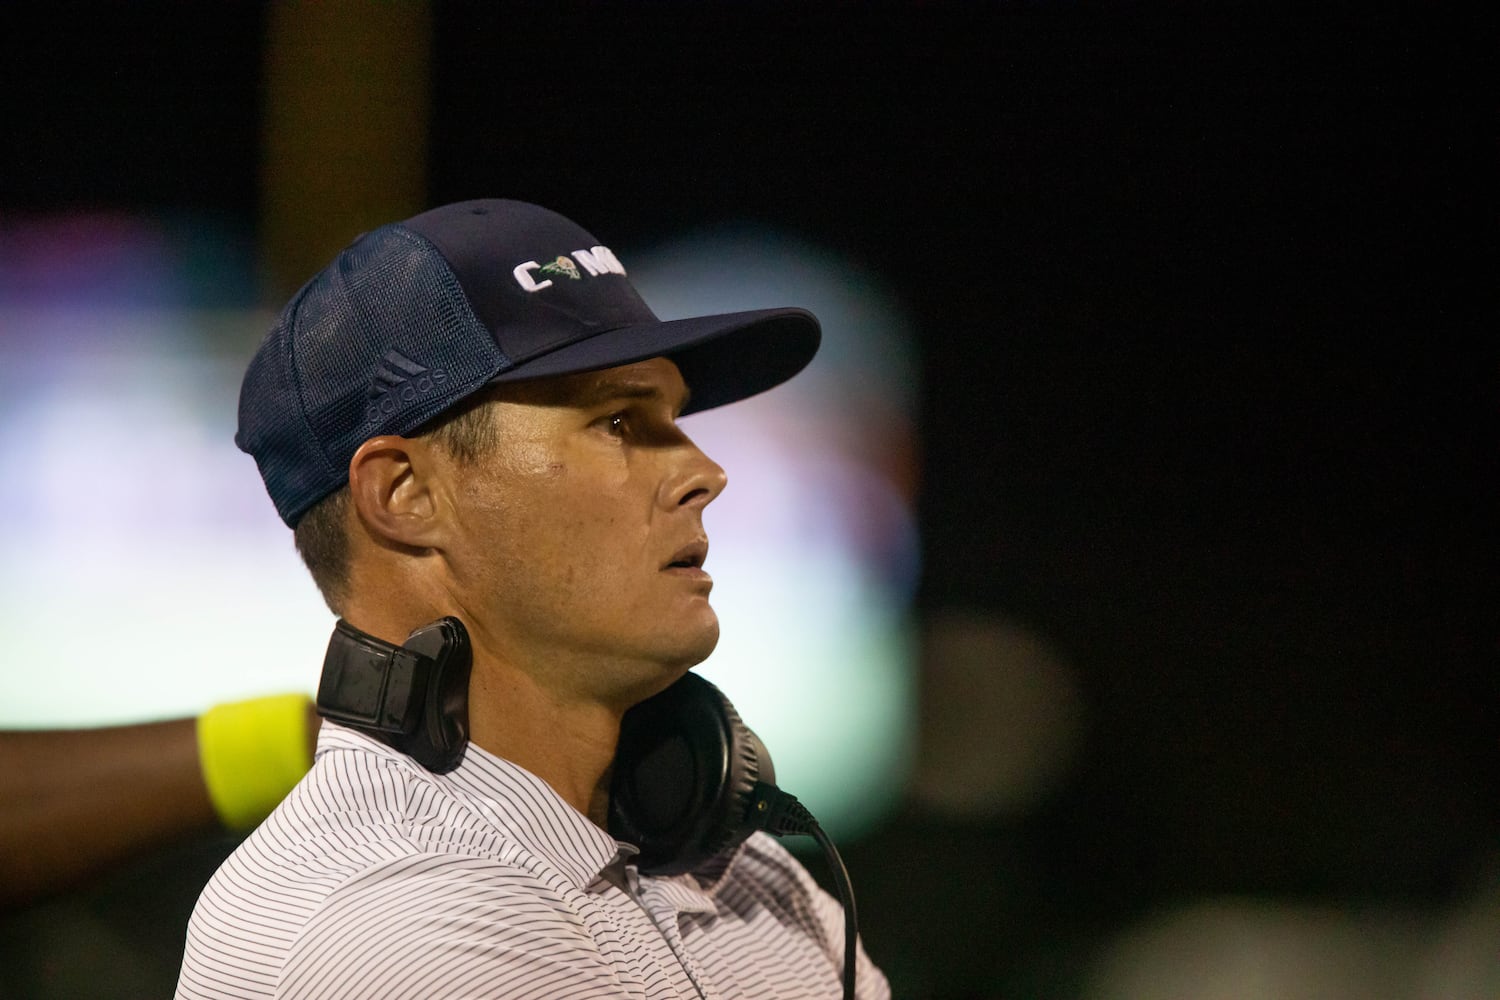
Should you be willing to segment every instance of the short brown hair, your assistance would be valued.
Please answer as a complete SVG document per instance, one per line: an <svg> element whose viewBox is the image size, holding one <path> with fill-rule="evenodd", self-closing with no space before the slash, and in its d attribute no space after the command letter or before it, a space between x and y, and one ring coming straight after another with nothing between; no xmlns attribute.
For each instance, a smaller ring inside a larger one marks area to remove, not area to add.
<svg viewBox="0 0 1500 1000"><path fill-rule="evenodd" d="M346 524L352 497L347 483L308 509L294 528L295 546L330 610L339 616L349 595L350 544ZM412 437L431 437L461 465L470 465L486 455L498 440L498 431L489 415L489 393L480 391L413 432Z"/></svg>

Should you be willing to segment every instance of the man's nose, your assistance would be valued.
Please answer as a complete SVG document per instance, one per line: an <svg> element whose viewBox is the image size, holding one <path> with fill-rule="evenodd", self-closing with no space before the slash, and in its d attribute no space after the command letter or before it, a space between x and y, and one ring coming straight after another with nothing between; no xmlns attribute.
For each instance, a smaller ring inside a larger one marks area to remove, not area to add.
<svg viewBox="0 0 1500 1000"><path fill-rule="evenodd" d="M677 461L678 465L674 475L665 480L662 499L664 506L675 507L694 505L700 508L705 507L721 494L727 485L727 474L721 466L710 458L693 442L684 438Z"/></svg>

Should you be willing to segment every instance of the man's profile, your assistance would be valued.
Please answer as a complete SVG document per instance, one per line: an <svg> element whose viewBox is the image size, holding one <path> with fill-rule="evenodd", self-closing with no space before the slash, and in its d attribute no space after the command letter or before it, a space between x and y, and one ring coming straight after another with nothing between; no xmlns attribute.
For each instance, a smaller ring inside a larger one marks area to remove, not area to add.
<svg viewBox="0 0 1500 1000"><path fill-rule="evenodd" d="M763 392L801 371L819 346L818 322L803 309L779 308L661 322L639 297L616 253L562 216L520 201L484 200L446 206L363 235L292 299L252 360L242 388L237 443L256 459L268 492L331 610L354 629L391 645L446 615L462 622L470 659L467 748L454 768L436 772L355 728L325 723L312 772L221 868L202 894L190 925L178 997L837 998L843 967L843 913L781 845L760 832L677 874L649 874L634 863L637 846L609 834L610 781L624 714L668 688L711 653L719 638L702 512L726 487L726 473L681 430L680 416ZM859 996L887 997L885 978L860 952Z"/></svg>

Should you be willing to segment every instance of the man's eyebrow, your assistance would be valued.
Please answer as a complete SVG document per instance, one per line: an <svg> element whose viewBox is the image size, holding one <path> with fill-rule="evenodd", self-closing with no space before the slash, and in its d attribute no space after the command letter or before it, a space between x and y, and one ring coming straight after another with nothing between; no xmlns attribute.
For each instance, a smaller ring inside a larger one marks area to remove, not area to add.
<svg viewBox="0 0 1500 1000"><path fill-rule="evenodd" d="M658 383L626 378L605 378L594 382L581 390L575 399L575 404L582 407L594 406L604 402L620 399L666 399L666 394ZM690 392L684 388L681 406L686 407Z"/></svg>

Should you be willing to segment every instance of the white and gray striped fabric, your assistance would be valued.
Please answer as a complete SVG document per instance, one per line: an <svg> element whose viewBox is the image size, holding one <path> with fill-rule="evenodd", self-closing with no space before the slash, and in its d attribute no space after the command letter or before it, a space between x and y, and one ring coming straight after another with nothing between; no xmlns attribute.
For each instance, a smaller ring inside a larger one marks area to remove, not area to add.
<svg viewBox="0 0 1500 1000"><path fill-rule="evenodd" d="M627 860L633 854L560 798L545 781L472 745L459 768L440 776L359 733L325 722L314 768L266 822L225 862L201 895L191 921L176 995L181 1000L235 998L571 1000L636 997L642 1000L835 1000L842 995L843 911L780 844L761 833L705 870L674 877L641 876ZM861 950L857 975L860 1000L889 997L889 985Z"/></svg>

